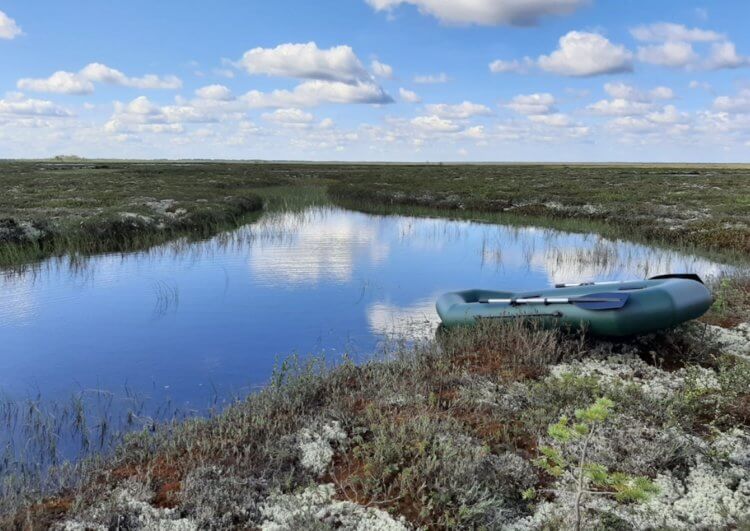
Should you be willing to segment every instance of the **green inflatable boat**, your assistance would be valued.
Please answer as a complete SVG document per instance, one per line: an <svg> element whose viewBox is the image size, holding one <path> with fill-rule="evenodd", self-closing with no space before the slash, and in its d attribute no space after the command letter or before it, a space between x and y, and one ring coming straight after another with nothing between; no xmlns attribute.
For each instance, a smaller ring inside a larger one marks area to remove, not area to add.
<svg viewBox="0 0 750 531"><path fill-rule="evenodd" d="M591 334L602 336L627 336L647 333L671 327L699 317L707 311L713 302L711 294L698 275L686 274L672 274L636 281L570 284L560 284L553 288L527 292L495 291L478 289L444 294L437 301L437 311L445 328L474 324L483 319L499 319L530 318L539 319L544 327L580 329L584 328Z"/></svg>

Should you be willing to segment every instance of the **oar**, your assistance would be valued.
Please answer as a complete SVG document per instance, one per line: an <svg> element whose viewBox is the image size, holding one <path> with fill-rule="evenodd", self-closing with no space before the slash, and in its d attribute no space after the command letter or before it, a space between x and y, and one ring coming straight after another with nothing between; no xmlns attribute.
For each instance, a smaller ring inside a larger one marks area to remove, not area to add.
<svg viewBox="0 0 750 531"><path fill-rule="evenodd" d="M555 288L581 287L590 286L600 286L621 284L625 282L639 282L636 280L631 281L615 281L593 282L567 283L561 283L555 284ZM676 274L668 274L653 276L647 279L648 280L681 279L688 279L703 283L703 281L699 275L688 273L678 273Z"/></svg>
<svg viewBox="0 0 750 531"><path fill-rule="evenodd" d="M557 304L571 304L587 310L614 310L624 307L629 297L627 293L619 292L621 293L602 293L572 298L543 298L539 297L531 298L503 299L480 299L479 303L490 304L499 303L511 305L512 306L538 304L544 305Z"/></svg>
<svg viewBox="0 0 750 531"><path fill-rule="evenodd" d="M555 288L581 287L590 286L595 286L612 285L621 284L625 281L606 281L602 282L592 282L570 283L561 283L555 284Z"/></svg>

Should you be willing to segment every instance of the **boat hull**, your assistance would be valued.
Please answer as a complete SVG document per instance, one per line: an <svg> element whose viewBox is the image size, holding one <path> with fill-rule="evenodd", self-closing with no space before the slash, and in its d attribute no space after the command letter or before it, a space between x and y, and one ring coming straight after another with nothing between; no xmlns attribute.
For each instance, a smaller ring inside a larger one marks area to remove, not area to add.
<svg viewBox="0 0 750 531"><path fill-rule="evenodd" d="M548 289L524 292L496 291L477 289L444 294L437 301L437 311L445 327L473 325L484 319L509 319L532 318L549 328L585 329L592 335L619 337L643 334L672 327L701 316L709 309L712 303L711 293L702 282L683 278L664 278L604 285L595 285ZM610 310L588 310L572 304L550 304L510 305L506 303L480 303L479 300L496 299L554 297L574 298L621 290L629 295L627 302L622 308Z"/></svg>

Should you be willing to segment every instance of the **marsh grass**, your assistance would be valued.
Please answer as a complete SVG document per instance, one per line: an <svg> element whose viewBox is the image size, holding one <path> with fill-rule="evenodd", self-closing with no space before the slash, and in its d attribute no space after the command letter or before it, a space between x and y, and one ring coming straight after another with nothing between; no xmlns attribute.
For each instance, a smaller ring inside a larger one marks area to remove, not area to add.
<svg viewBox="0 0 750 531"><path fill-rule="evenodd" d="M727 328L750 322L750 272L741 269L736 271L728 272L710 279L709 284L714 296L714 303L708 314L701 319L705 322Z"/></svg>

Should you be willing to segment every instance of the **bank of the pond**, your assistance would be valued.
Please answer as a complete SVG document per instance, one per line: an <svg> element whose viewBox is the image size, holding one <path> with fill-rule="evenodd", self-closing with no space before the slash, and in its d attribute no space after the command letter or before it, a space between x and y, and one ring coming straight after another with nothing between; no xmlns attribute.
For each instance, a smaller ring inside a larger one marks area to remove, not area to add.
<svg viewBox="0 0 750 531"><path fill-rule="evenodd" d="M289 180L250 171L250 165L212 164L84 162L73 163L45 162L0 162L0 182L3 192L0 202L0 267L17 265L59 255L122 252L147 248L178 237L201 239L248 222L263 208L262 191L272 185L287 184Z"/></svg>
<svg viewBox="0 0 750 531"><path fill-rule="evenodd" d="M59 470L51 479L54 493L40 497L21 474L3 484L3 529L104 529L114 527L133 529L261 528L266 529L334 528L356 529L365 524L379 529L438 528L538 529L574 526L578 471L584 469L581 513L585 527L735 528L750 522L750 364L728 352L727 339L712 326L694 323L680 329L625 342L609 343L537 329L532 325L494 323L437 337L434 341L396 348L384 359L359 366L346 362L331 370L322 359L287 361L279 367L269 386L213 418L152 427L127 438L113 455ZM565 417L583 422L587 457L580 460L582 438L567 435Z"/></svg>
<svg viewBox="0 0 750 531"><path fill-rule="evenodd" d="M380 207L430 208L460 217L492 218L493 214L504 214L507 221L554 223L569 230L595 231L606 235L682 247L694 248L744 256L750 255L750 201L750 181L747 169L712 166L669 167L665 166L572 166L555 165L507 166L435 166L400 168L385 167L366 175L358 174L329 186L329 194L340 205L372 212Z"/></svg>
<svg viewBox="0 0 750 531"><path fill-rule="evenodd" d="M329 186L330 196L346 206L367 210L379 207L427 207L455 215L464 212L505 215L504 222L555 224L568 230L592 230L609 235L744 256L750 254L750 180L746 166L698 165L435 165L137 161L0 161L0 186L5 190L0 200L0 267L71 252L121 251L145 247L182 234L204 236L245 221L241 216L260 207L257 196L268 186L314 189Z"/></svg>

